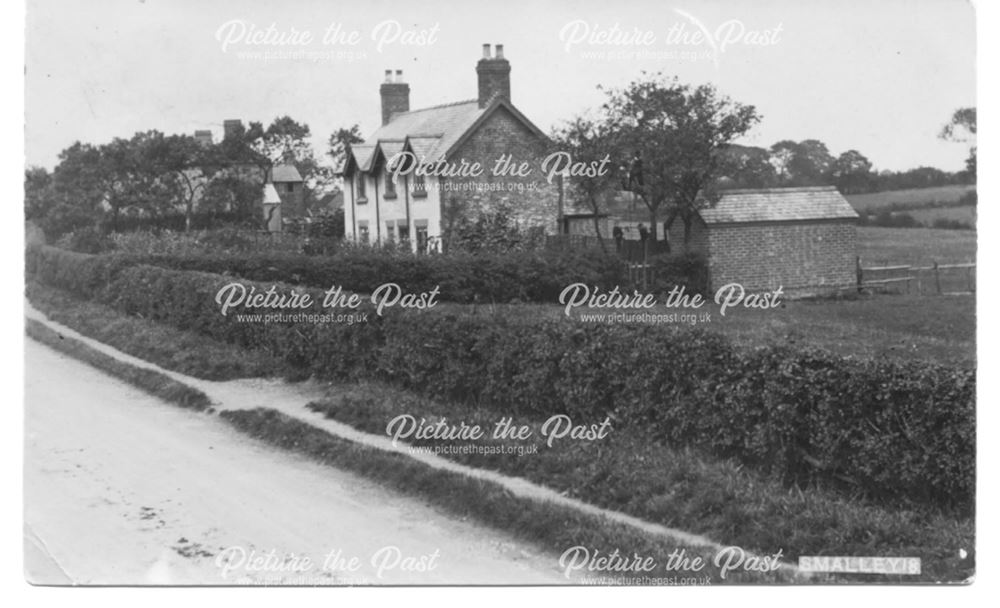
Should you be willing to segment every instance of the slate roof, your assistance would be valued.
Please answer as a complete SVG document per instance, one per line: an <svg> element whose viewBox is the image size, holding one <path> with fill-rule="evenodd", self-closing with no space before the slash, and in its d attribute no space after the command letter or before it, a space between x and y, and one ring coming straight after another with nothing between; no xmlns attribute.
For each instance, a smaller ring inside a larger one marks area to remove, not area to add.
<svg viewBox="0 0 1000 608"><path fill-rule="evenodd" d="M477 99L465 100L407 112L393 114L389 123L379 128L364 143L352 145L350 156L338 169L338 173L343 173L352 162L362 171L370 172L374 164L376 147L381 147L382 153L387 159L405 147L411 148L420 163L429 163L444 159L447 154L467 136L474 127L490 113L502 106L541 138L546 138L544 134L505 99L497 98L484 108L480 108Z"/></svg>
<svg viewBox="0 0 1000 608"><path fill-rule="evenodd" d="M835 188L836 187L809 187L722 191L720 200L713 207L700 210L699 213L706 224L771 222L815 220L856 219L858 215L847 201Z"/></svg>
<svg viewBox="0 0 1000 608"><path fill-rule="evenodd" d="M435 106L409 112L394 114L390 122L377 130L367 141L375 142L389 140L403 140L408 137L423 140L426 156L415 152L419 161L432 161L444 154L484 115L489 108L480 108L477 100L473 99ZM436 139L436 145L427 145Z"/></svg>
<svg viewBox="0 0 1000 608"><path fill-rule="evenodd" d="M275 165L271 170L271 181L274 183L297 182L303 181L297 169L293 165L283 164L281 165Z"/></svg>
<svg viewBox="0 0 1000 608"><path fill-rule="evenodd" d="M375 144L352 144L350 148L351 154L359 169L363 171L370 171L374 155Z"/></svg>
<svg viewBox="0 0 1000 608"><path fill-rule="evenodd" d="M265 204L281 204L281 200L272 182L264 185L263 202Z"/></svg>

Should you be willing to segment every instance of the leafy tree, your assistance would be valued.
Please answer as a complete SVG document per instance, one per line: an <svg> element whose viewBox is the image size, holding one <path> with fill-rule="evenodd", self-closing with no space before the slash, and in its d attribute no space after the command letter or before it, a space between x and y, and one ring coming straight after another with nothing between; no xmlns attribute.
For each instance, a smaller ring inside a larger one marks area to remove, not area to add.
<svg viewBox="0 0 1000 608"><path fill-rule="evenodd" d="M149 159L165 174L164 179L172 178L177 183L180 199L180 204L184 210L186 231L190 231L196 202L203 194L212 180L224 166L225 162L217 146L205 145L188 135L179 135L165 136L158 134L147 142Z"/></svg>
<svg viewBox="0 0 1000 608"><path fill-rule="evenodd" d="M572 163L581 163L596 170L582 175L566 175L567 192L577 203L581 203L589 209L593 215L594 229L602 250L607 251L600 229L601 202L618 186L619 177L609 166L603 171L598 170L604 165L609 165L613 143L606 124L584 117L578 117L556 130L552 139L559 151L568 153Z"/></svg>
<svg viewBox="0 0 1000 608"><path fill-rule="evenodd" d="M339 170L345 159L347 151L351 145L364 142L358 123L346 128L340 128L330 135L328 142L328 154L332 159L335 168Z"/></svg>
<svg viewBox="0 0 1000 608"><path fill-rule="evenodd" d="M776 143L771 147L772 162L783 185L792 186L814 186L827 184L830 178L835 160L824 143L814 139L799 141L783 140Z"/></svg>
<svg viewBox="0 0 1000 608"><path fill-rule="evenodd" d="M832 177L839 191L844 194L855 194L869 191L873 182L872 163L859 151L851 149L841 154L834 162L832 168Z"/></svg>
<svg viewBox="0 0 1000 608"><path fill-rule="evenodd" d="M742 188L766 188L776 186L778 181L777 171L771 160L771 153L763 148L731 144L721 150L719 174L720 178L719 186Z"/></svg>
<svg viewBox="0 0 1000 608"><path fill-rule="evenodd" d="M966 161L966 173L975 181L977 170L977 111L975 107L965 107L955 111L950 121L942 129L938 137L946 140L971 144L969 155Z"/></svg>
<svg viewBox="0 0 1000 608"><path fill-rule="evenodd" d="M711 204L714 197L707 192L719 169L720 151L734 140L748 132L760 119L755 107L735 102L719 94L712 85L691 86L682 84L676 79L666 80L658 73L633 82L623 89L609 91L608 99L603 108L607 116L607 127L620 151L632 152L625 187L635 193L648 208L651 227L656 227L660 208L667 208L667 225L679 217L684 223L685 247L689 242L692 224L698 209ZM655 229L650 235L655 239Z"/></svg>

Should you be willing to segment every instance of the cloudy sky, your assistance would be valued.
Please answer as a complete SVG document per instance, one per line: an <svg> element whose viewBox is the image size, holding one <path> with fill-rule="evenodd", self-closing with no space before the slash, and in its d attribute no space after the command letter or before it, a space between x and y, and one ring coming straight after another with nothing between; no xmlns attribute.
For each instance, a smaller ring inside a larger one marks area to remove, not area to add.
<svg viewBox="0 0 1000 608"><path fill-rule="evenodd" d="M776 0L734 1L606 0L560 1L516 0L466 1L214 0L28 0L26 91L26 162L52 167L60 150L77 140L99 143L152 128L171 133L210 129L220 136L224 118L267 121L285 113L310 125L318 149L335 128L359 122L365 135L377 128L380 118L378 87L386 69L402 69L411 87L411 109L476 97L475 65L483 43L502 43L512 66L512 102L544 130L600 104L604 96L596 86L622 86L646 71L659 71L693 84L711 82L733 99L756 106L764 119L743 143L766 146L783 139L824 141L835 155L853 147L867 155L879 169L899 170L924 165L960 170L967 152L962 145L938 140L937 134L955 108L975 105L975 14L964 0Z"/></svg>

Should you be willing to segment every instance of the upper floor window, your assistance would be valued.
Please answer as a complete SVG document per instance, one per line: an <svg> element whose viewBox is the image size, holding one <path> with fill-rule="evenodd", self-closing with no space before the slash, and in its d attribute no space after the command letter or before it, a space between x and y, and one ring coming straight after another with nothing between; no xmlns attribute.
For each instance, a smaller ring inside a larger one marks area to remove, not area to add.
<svg viewBox="0 0 1000 608"><path fill-rule="evenodd" d="M396 188L393 179L392 175L387 171L385 174L385 198L389 199L396 198Z"/></svg>
<svg viewBox="0 0 1000 608"><path fill-rule="evenodd" d="M357 175L357 192L358 202L361 203L367 202L366 187L366 178L364 174L359 172Z"/></svg>
<svg viewBox="0 0 1000 608"><path fill-rule="evenodd" d="M414 175L413 180L413 191L414 197L420 198L426 196L426 184L424 175Z"/></svg>

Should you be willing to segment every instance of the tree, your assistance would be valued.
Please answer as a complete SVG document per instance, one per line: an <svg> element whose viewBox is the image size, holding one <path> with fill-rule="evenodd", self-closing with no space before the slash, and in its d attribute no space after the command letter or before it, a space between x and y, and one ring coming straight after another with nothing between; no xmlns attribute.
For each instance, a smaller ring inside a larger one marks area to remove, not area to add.
<svg viewBox="0 0 1000 608"><path fill-rule="evenodd" d="M763 148L730 144L721 150L719 173L720 177L720 186L724 183L727 187L748 188L763 188L774 187L778 181L778 175L775 167L771 161L771 153Z"/></svg>
<svg viewBox="0 0 1000 608"><path fill-rule="evenodd" d="M966 161L966 172L974 182L977 172L977 111L975 107L965 107L955 111L951 119L942 129L939 135L940 139L970 144L969 156Z"/></svg>
<svg viewBox="0 0 1000 608"><path fill-rule="evenodd" d="M754 107L735 102L719 94L712 85L691 86L680 84L677 79L665 80L658 73L633 82L623 89L610 91L608 99L603 108L607 115L608 129L619 151L632 152L625 187L635 193L648 208L653 238L660 208L668 207L667 226L679 217L684 222L685 248L689 242L692 224L698 209L713 204L713 197L708 190L717 174L720 161L720 151L734 140L748 132L760 119Z"/></svg>
<svg viewBox="0 0 1000 608"><path fill-rule="evenodd" d="M44 217L49 213L56 202L53 190L53 177L46 168L33 166L27 168L25 172L25 219L30 220L36 220Z"/></svg>
<svg viewBox="0 0 1000 608"><path fill-rule="evenodd" d="M172 178L178 186L180 205L184 208L185 222L185 231L190 231L194 212L195 203L205 191L212 180L224 166L225 162L216 146L202 144L193 137L186 135L165 136L158 134L146 141L148 158L164 175L164 179Z"/></svg>
<svg viewBox="0 0 1000 608"><path fill-rule="evenodd" d="M568 154L565 160L595 169L576 176L564 175L569 191L575 200L589 208L593 216L594 230L603 251L607 251L600 229L601 200L613 190L619 177L609 168L603 171L599 169L610 163L610 152L613 144L606 124L600 123L585 117L578 117L555 131L552 139L559 151Z"/></svg>
<svg viewBox="0 0 1000 608"><path fill-rule="evenodd" d="M830 179L834 163L834 159L824 143L818 140L811 139L798 142L783 140L776 143L771 147L772 162L783 185L792 186L813 186L826 184Z"/></svg>
<svg viewBox="0 0 1000 608"><path fill-rule="evenodd" d="M835 185L842 194L855 194L869 191L874 177L872 171L872 163L860 152L852 149L841 154L834 162L832 168L832 175Z"/></svg>
<svg viewBox="0 0 1000 608"><path fill-rule="evenodd" d="M365 141L361 135L359 124L355 124L347 128L340 128L330 135L328 142L328 154L332 158L334 167L339 171L346 158L347 151L351 145Z"/></svg>

